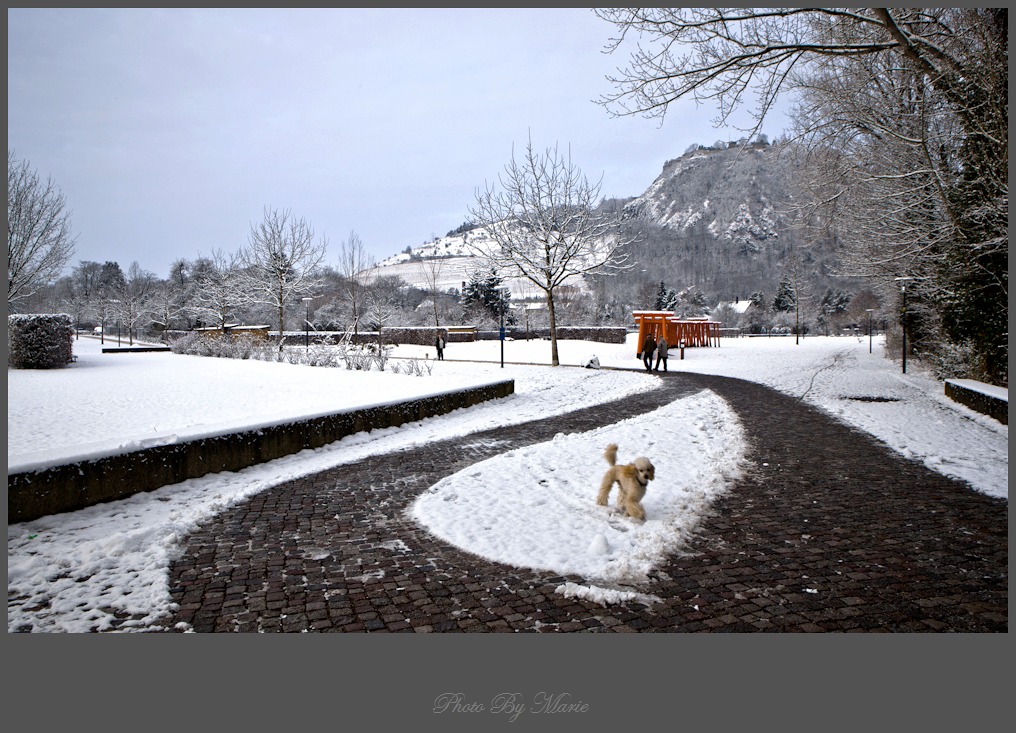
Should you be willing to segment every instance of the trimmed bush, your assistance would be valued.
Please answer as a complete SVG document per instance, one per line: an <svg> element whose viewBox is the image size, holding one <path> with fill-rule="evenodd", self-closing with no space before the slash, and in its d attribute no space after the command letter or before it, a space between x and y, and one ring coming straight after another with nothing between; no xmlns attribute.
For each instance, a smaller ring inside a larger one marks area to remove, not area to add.
<svg viewBox="0 0 1016 733"><path fill-rule="evenodd" d="M13 314L8 316L8 337L10 348L8 363L10 367L25 369L41 369L62 368L73 361L73 339L74 331L71 317L66 314Z"/></svg>
<svg viewBox="0 0 1016 733"><path fill-rule="evenodd" d="M381 332L382 339L387 344L411 344L429 346L434 346L439 331L448 342L448 333L446 328L402 326L398 327L384 327Z"/></svg>

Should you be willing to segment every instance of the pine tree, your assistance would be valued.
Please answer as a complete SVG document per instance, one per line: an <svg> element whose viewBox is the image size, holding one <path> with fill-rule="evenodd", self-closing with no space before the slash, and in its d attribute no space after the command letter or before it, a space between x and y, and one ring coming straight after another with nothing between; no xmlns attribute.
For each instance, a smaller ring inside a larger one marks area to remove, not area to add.
<svg viewBox="0 0 1016 733"><path fill-rule="evenodd" d="M784 276L781 281L772 302L772 311L776 313L793 311L796 304L796 294L794 284L789 276Z"/></svg>
<svg viewBox="0 0 1016 733"><path fill-rule="evenodd" d="M660 287L654 305L654 310L665 311L674 311L679 303L680 296L674 289L666 287L664 282L660 281Z"/></svg>
<svg viewBox="0 0 1016 733"><path fill-rule="evenodd" d="M473 272L470 276L470 281L466 283L462 296L462 304L467 307L474 304L480 305L496 320L500 320L503 315L506 323L510 325L513 321L508 309L511 297L510 291L503 286L503 279L492 269L487 275L483 275L479 272Z"/></svg>

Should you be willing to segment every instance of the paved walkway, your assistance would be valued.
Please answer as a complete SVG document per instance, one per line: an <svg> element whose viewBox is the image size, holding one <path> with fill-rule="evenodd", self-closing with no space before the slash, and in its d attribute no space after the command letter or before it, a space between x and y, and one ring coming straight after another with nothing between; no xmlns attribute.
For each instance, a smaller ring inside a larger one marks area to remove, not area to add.
<svg viewBox="0 0 1016 733"><path fill-rule="evenodd" d="M170 587L179 609L171 623L185 622L198 632L315 631L504 632L711 632L932 631L1008 632L1008 501L989 498L897 455L869 436L852 429L797 400L756 384L727 378L670 373L657 390L624 401L512 427L499 428L377 457L288 482L255 496L210 521L185 541L185 554L170 567ZM566 580L582 584L584 579L510 567L476 558L438 540L406 518L404 510L419 493L443 477L493 455L568 432L591 430L624 416L641 414L705 387L718 393L739 413L751 445L750 473L712 507L687 555L676 556L640 591L663 599L649 606L634 602L608 606L559 594L554 590Z"/></svg>

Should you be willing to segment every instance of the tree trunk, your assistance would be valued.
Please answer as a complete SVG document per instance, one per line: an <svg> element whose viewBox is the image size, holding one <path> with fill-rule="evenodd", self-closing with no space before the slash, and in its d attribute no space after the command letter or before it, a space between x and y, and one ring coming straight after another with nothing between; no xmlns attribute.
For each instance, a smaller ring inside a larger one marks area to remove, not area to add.
<svg viewBox="0 0 1016 733"><path fill-rule="evenodd" d="M552 358L552 366L559 366L559 359L556 326L556 318L555 305L553 295L553 288L546 289L546 299L548 310Z"/></svg>
<svg viewBox="0 0 1016 733"><path fill-rule="evenodd" d="M279 325L279 331L278 352L281 354L283 350L283 343L284 339L283 335L284 319L284 306L280 302L278 313Z"/></svg>

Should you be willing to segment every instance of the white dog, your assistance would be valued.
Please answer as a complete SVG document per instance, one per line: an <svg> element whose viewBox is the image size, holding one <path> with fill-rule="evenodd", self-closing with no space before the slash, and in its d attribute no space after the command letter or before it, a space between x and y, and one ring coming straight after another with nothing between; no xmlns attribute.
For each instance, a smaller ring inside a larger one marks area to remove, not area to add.
<svg viewBox="0 0 1016 733"><path fill-rule="evenodd" d="M602 480L597 500L598 505L607 506L609 493L616 482L619 487L617 503L626 515L640 522L645 520L645 512L641 502L645 494L648 483L655 478L655 468L648 458L638 457L631 464L617 465L616 459L618 445L611 444L606 447L604 456L611 467L605 474Z"/></svg>

